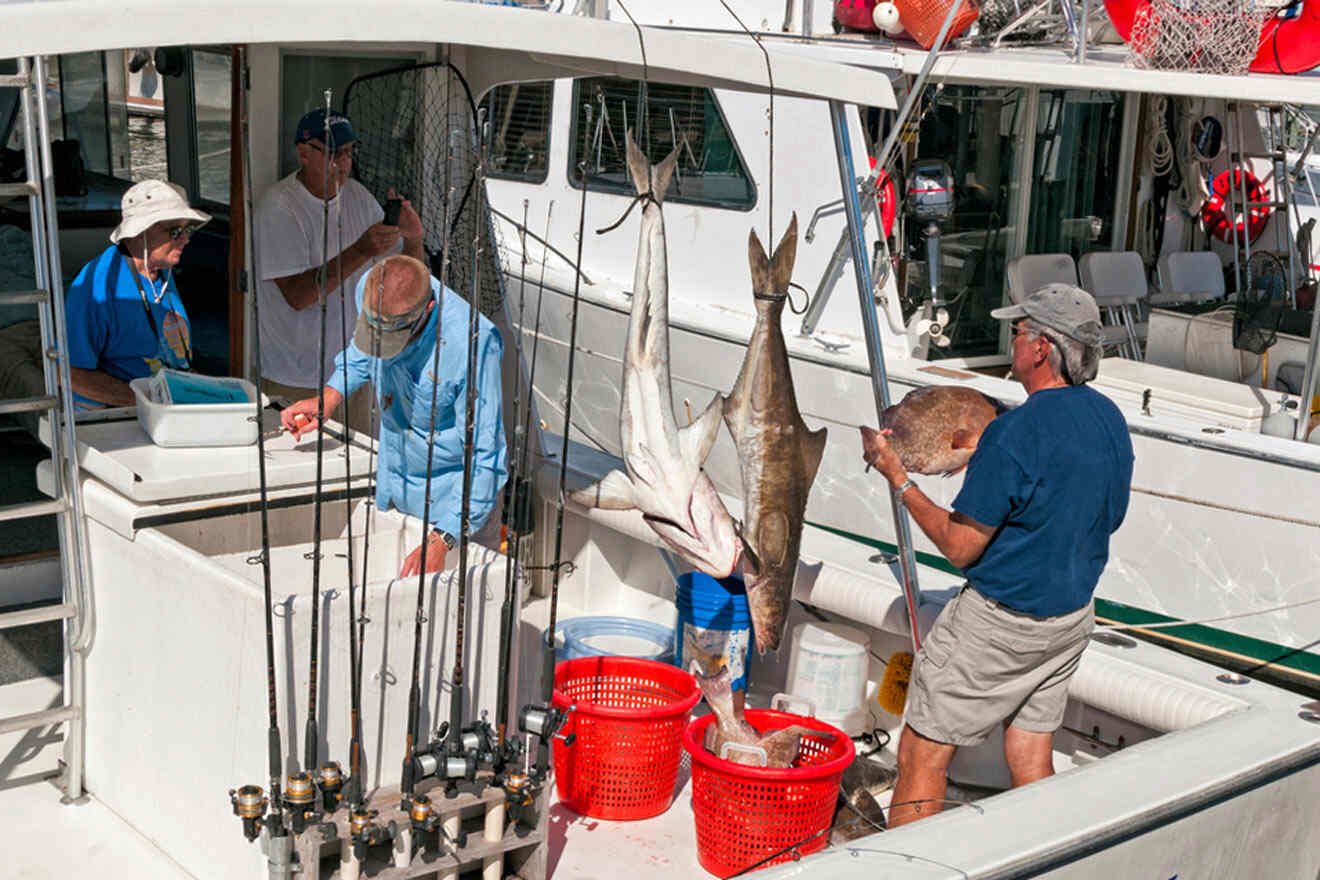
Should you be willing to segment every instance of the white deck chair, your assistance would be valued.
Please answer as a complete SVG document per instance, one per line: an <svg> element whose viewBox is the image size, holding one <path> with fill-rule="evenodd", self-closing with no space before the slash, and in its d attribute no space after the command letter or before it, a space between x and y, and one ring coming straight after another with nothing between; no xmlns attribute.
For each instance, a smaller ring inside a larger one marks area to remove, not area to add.
<svg viewBox="0 0 1320 880"><path fill-rule="evenodd" d="M1081 286L1093 295L1105 324L1105 348L1117 348L1121 355L1138 360L1142 359L1141 341L1144 337L1145 325L1140 322L1140 305L1147 295L1147 284L1142 260L1135 251L1118 252L1094 252L1083 255L1078 264Z"/></svg>
<svg viewBox="0 0 1320 880"><path fill-rule="evenodd" d="M1025 255L1010 261L1006 267L1006 282L1010 303L1020 303L1026 295L1049 283L1060 282L1074 285L1078 284L1077 270L1071 255L1063 253Z"/></svg>
<svg viewBox="0 0 1320 880"><path fill-rule="evenodd" d="M1149 297L1152 306L1223 299L1225 295L1223 265L1218 255L1210 251L1168 253L1160 257L1157 265L1160 290Z"/></svg>

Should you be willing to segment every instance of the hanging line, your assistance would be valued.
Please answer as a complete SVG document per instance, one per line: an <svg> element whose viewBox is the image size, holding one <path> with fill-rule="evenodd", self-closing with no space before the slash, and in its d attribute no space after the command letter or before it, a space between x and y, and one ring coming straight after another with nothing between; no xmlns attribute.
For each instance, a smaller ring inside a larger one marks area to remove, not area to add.
<svg viewBox="0 0 1320 880"><path fill-rule="evenodd" d="M639 24L621 0L615 0L633 25L637 35L641 54L642 76L638 94L637 117L638 128L637 139L638 144L645 144L645 151L649 162L650 159L650 127L648 123L649 83L649 69L643 32ZM586 183L586 170L583 173L584 187ZM590 126L590 115L586 123ZM599 129L595 137L600 136Z"/></svg>
<svg viewBox="0 0 1320 880"><path fill-rule="evenodd" d="M720 4L725 8L743 30L756 44L762 53L765 61L768 79L769 110L768 117L768 142L769 164L768 193L768 238L769 246L774 247L773 220L775 165L774 142L774 88L772 67L769 55L760 37L751 31L725 0L719 0Z"/></svg>
<svg viewBox="0 0 1320 880"><path fill-rule="evenodd" d="M610 225L596 230L596 235L602 235L618 228L627 218L631 213L635 206L640 202L645 202L659 206L662 204L655 197L649 188L645 193L641 193L631 198L627 208L617 221Z"/></svg>

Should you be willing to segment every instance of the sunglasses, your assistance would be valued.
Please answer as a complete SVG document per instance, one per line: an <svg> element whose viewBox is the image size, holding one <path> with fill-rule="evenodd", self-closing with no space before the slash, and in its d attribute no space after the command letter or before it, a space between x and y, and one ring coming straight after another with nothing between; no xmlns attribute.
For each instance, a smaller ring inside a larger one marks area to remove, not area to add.
<svg viewBox="0 0 1320 880"><path fill-rule="evenodd" d="M382 316L369 308L364 310L364 316L368 324L381 333L394 333L406 329L410 335L417 332L423 324L429 313L429 308L433 300L429 297L425 297L421 302L410 311L400 315L389 317Z"/></svg>
<svg viewBox="0 0 1320 880"><path fill-rule="evenodd" d="M183 224L178 226L168 227L165 231L168 237L171 241L179 239L181 237L189 237L198 227L193 224Z"/></svg>
<svg viewBox="0 0 1320 880"><path fill-rule="evenodd" d="M306 145L323 154L327 154L331 156L332 161L341 161L347 159L352 159L356 153L356 144L350 144L337 149L331 154L323 144L313 141L306 141Z"/></svg>

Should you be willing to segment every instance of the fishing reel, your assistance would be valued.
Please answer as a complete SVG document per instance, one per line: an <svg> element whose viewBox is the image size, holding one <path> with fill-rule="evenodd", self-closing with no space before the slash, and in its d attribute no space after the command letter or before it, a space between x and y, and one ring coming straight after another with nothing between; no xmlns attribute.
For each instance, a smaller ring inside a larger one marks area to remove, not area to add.
<svg viewBox="0 0 1320 880"><path fill-rule="evenodd" d="M378 812L360 807L351 811L349 815L349 831L355 857L359 862L365 860L367 848L393 840L396 825L392 822L383 826L375 822Z"/></svg>
<svg viewBox="0 0 1320 880"><path fill-rule="evenodd" d="M459 780L475 781L478 762L477 748L484 740L484 736L474 730L470 735L468 731L483 725L484 721L464 729L459 744L449 743L448 738L450 727L448 722L442 723L431 743L415 755L412 764L412 779L414 783L430 777L446 781L446 795L451 796L457 793L457 784Z"/></svg>
<svg viewBox="0 0 1320 880"><path fill-rule="evenodd" d="M316 808L316 787L309 773L302 772L290 774L287 778L284 795L284 807L290 815L290 827L295 835L301 835L309 824L319 819L320 815Z"/></svg>
<svg viewBox="0 0 1320 880"><path fill-rule="evenodd" d="M325 813L333 813L339 806L343 798L344 783L341 765L334 761L328 761L321 766L319 771L320 781L320 790L322 798L322 808Z"/></svg>
<svg viewBox="0 0 1320 880"><path fill-rule="evenodd" d="M508 815L515 826L534 827L537 821L534 805L534 800L537 788L528 773L513 770L505 776L503 784Z"/></svg>
<svg viewBox="0 0 1320 880"><path fill-rule="evenodd" d="M269 801L263 789L257 785L245 785L236 790L230 790L229 794L234 814L242 820L244 836L250 843L259 836Z"/></svg>
<svg viewBox="0 0 1320 880"><path fill-rule="evenodd" d="M552 706L530 704L523 707L519 714L519 728L522 733L537 735L547 752L552 739L559 738L565 747L571 747L576 739L576 734L571 733L566 735L559 732L573 710L571 706L566 711ZM539 782L548 774L549 769L542 757L538 762L533 772L534 781Z"/></svg>

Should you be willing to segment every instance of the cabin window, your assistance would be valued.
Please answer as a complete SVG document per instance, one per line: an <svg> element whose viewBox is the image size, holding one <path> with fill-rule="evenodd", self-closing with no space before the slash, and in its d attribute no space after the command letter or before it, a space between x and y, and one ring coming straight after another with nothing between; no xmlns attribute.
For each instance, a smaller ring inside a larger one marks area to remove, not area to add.
<svg viewBox="0 0 1320 880"><path fill-rule="evenodd" d="M1005 267L1014 225L1013 204L1021 181L1017 180L1018 148L1029 92L1022 88L943 85L926 89L915 158L947 160L952 174L954 205L951 217L939 224L938 294L949 315L948 345L930 345L927 359L999 357L999 323L989 312L1002 304ZM905 320L925 307L931 298L926 226L906 218L903 228L903 245L900 278Z"/></svg>
<svg viewBox="0 0 1320 880"><path fill-rule="evenodd" d="M504 84L493 89L482 99L481 104L491 125L491 145L487 173L489 177L540 183L547 179L553 81Z"/></svg>
<svg viewBox="0 0 1320 880"><path fill-rule="evenodd" d="M742 158L713 92L706 88L653 83L648 86L645 104L645 126L639 141L652 162L658 162L677 146L679 156L677 169L670 186L668 200L749 211L756 203L756 192ZM635 192L626 167L625 132L632 131L637 138L639 112L642 108L639 82L614 78L587 78L575 81L573 97L574 114L569 179L574 188L582 186L579 165L585 161L591 190L626 194ZM589 101L594 110L591 126L586 125L584 103Z"/></svg>
<svg viewBox="0 0 1320 880"><path fill-rule="evenodd" d="M196 140L197 186L196 191L201 199L223 205L230 203L230 127L232 86L231 82L232 56L227 48L221 51L200 48L193 51L193 73L194 133Z"/></svg>
<svg viewBox="0 0 1320 880"><path fill-rule="evenodd" d="M1068 253L1076 260L1090 251L1110 251L1119 175L1118 165L1123 119L1123 95L1114 92L1082 90L1041 90L1034 143L1034 169L1026 253Z"/></svg>

